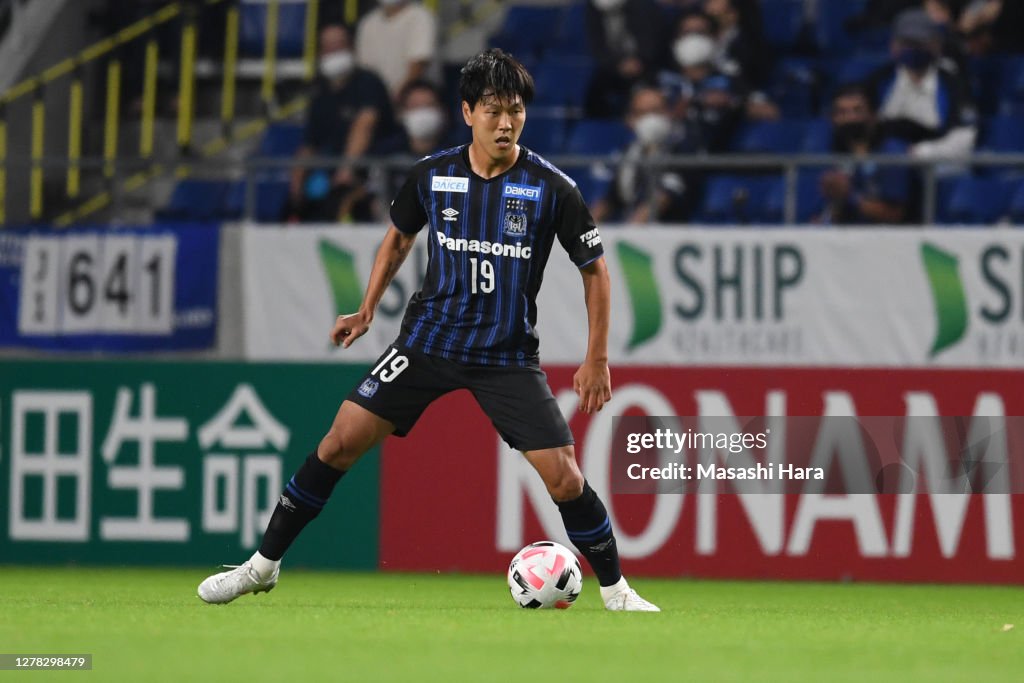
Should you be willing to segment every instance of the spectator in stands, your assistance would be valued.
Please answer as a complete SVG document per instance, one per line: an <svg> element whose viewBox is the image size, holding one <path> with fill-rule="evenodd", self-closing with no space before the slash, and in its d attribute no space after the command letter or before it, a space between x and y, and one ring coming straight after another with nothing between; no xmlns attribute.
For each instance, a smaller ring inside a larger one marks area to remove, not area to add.
<svg viewBox="0 0 1024 683"><path fill-rule="evenodd" d="M594 221L624 221L636 223L661 222L682 222L689 216L699 193L696 186L700 178L693 173L669 168L651 168L648 163L651 158L663 155L693 153L692 142L687 138L684 125L671 119L668 102L659 88L651 85L640 85L634 91L626 121L637 137L627 149L606 197L598 201L593 208Z"/></svg>
<svg viewBox="0 0 1024 683"><path fill-rule="evenodd" d="M903 166L887 166L857 160L851 167L828 170L820 178L820 189L826 208L818 218L820 222L835 224L897 224L909 221L915 207L913 173L910 168ZM907 144L897 139L884 137L867 90L858 84L841 88L832 101L833 152L861 157L870 154L906 154Z"/></svg>
<svg viewBox="0 0 1024 683"><path fill-rule="evenodd" d="M379 6L359 22L356 38L356 54L359 65L375 72L383 79L393 99L397 100L398 95L407 84L420 79L436 80L437 24L434 14L420 3L409 0L379 0Z"/></svg>
<svg viewBox="0 0 1024 683"><path fill-rule="evenodd" d="M963 40L956 29L957 6L958 0L925 0L922 7L927 15L937 27L943 42L942 53L944 57L953 61L959 71L966 73L967 66Z"/></svg>
<svg viewBox="0 0 1024 683"><path fill-rule="evenodd" d="M356 66L347 28L340 25L330 25L323 28L320 35L320 78L308 113L302 146L297 155L300 159L316 156L344 157L336 168L318 169L295 168L292 173L290 192L292 217L311 221L365 220L370 218L364 172L352 164L395 133L392 107L385 86L375 74Z"/></svg>
<svg viewBox="0 0 1024 683"><path fill-rule="evenodd" d="M439 150L445 145L448 131L448 122L442 102L442 98L439 89L428 81L418 80L408 83L399 94L398 102L399 120L402 126L400 151L409 153L417 157L423 157Z"/></svg>
<svg viewBox="0 0 1024 683"><path fill-rule="evenodd" d="M970 99L969 86L951 61L941 59L942 37L939 29L923 9L905 11L896 20L892 45L893 62L877 72L868 81L871 94L880 102L879 115L888 135L902 139L911 145L910 153L919 158L956 157L972 152L976 136L976 114Z"/></svg>
<svg viewBox="0 0 1024 683"><path fill-rule="evenodd" d="M763 87L770 71L772 61L770 52L763 40L763 32L759 5L755 2L745 2L741 0L705 0L703 7L705 13L713 19L717 28L714 35L717 45L716 59L721 69L730 75L742 77L745 82L758 88Z"/></svg>
<svg viewBox="0 0 1024 683"><path fill-rule="evenodd" d="M852 33L890 26L895 18L903 12L909 9L921 7L922 0L868 0L862 13L850 17L845 23L846 30Z"/></svg>
<svg viewBox="0 0 1024 683"><path fill-rule="evenodd" d="M1024 52L1024 4L1018 0L972 0L964 10L960 17L958 27L964 36L969 54L978 56L996 52Z"/></svg>
<svg viewBox="0 0 1024 683"><path fill-rule="evenodd" d="M395 155L409 155L420 159L452 145L449 139L449 121L443 106L443 100L439 89L428 81L418 80L407 84L398 97L398 120L401 124L398 133L380 150L382 154ZM373 209L376 220L387 220L387 207L381 204L379 197L391 198L402 187L408 175L408 165L397 168L390 168L378 175L371 176L370 183L374 193Z"/></svg>
<svg viewBox="0 0 1024 683"><path fill-rule="evenodd" d="M597 68L588 89L585 108L588 118L619 118L626 113L632 88L642 81L652 78L668 61L668 34L664 14L653 0L588 0L586 11L588 42Z"/></svg>
<svg viewBox="0 0 1024 683"><path fill-rule="evenodd" d="M725 73L715 64L716 44L713 35L713 21L705 13L693 12L686 15L680 20L678 33L671 49L678 69L661 71L658 81L670 104L674 119L685 122L697 150L714 152L723 150L742 116L747 96L746 90L741 80Z"/></svg>

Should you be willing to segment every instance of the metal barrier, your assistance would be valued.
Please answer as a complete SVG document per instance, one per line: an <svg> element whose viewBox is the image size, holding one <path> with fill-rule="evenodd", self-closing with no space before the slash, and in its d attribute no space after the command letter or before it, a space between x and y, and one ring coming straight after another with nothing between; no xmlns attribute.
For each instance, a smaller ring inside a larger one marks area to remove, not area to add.
<svg viewBox="0 0 1024 683"><path fill-rule="evenodd" d="M940 171L950 166L998 169L1024 169L1024 154L996 154L986 153L952 159L926 161L898 155L871 155L860 157L845 155L719 155L665 156L648 159L650 168L714 172L735 171L746 173L775 173L783 177L785 190L783 224L797 225L797 180L800 169L838 167L867 162L919 169L922 180L922 224L935 224ZM243 220L255 219L256 184L272 180L286 182L290 171L296 167L309 168L337 167L344 160L338 157L272 158L253 158L241 161L211 160L209 156L221 150L214 145L207 145L207 158L201 157L185 162L177 158L155 159L117 159L112 162L105 157L80 158L75 163L79 169L109 169L112 175L111 190L93 198L76 211L65 213L54 222L61 227L71 224L92 212L108 206L112 208L112 220L117 221L124 193L139 189L152 176L174 170L200 179L219 180L243 180L246 184ZM388 156L347 161L346 165L379 178L391 173L406 173L418 158L409 156ZM622 159L621 155L563 155L550 157L550 161L572 176L576 169L589 169L599 164L613 169ZM7 167L15 169L68 169L69 160L59 157L41 157L29 159L7 159ZM259 121L235 132L237 136L251 137L265 130L267 121ZM295 101L282 114L294 113L306 105L304 101Z"/></svg>
<svg viewBox="0 0 1024 683"><path fill-rule="evenodd" d="M125 177L124 168L143 165L149 178L193 156L199 20L204 7L227 5L226 14L220 109L222 139L205 146L222 152L235 137L236 103L240 0L178 0L70 57L21 82L0 95L0 225L8 223L8 181L12 169L23 167L24 161L8 158L10 136L31 137L27 217L32 221L42 220L45 214L44 197L45 171L54 168L52 151L46 140L47 107L44 96L47 90L66 83L68 93L66 158L60 167L65 173L64 202L80 200L82 189L82 170L98 170L107 181L108 189L63 215L82 216L83 210L105 205L101 196L119 191L114 182ZM157 161L153 159L160 53L157 30L175 20L181 20L179 71L177 89L176 142L182 159ZM144 41L143 79L138 148L129 152L119 149L124 48L136 41ZM83 157L83 132L86 98L85 74L87 67L104 59L106 64L103 95L102 164L98 169ZM283 0L266 0L267 19L263 50L264 66L260 93L265 106L264 124L282 112L276 101L277 72L278 8ZM310 81L315 77L319 0L304 0L307 7L303 54L305 80ZM8 118L13 104L31 98L30 130L12 130ZM188 171L178 167L178 174Z"/></svg>

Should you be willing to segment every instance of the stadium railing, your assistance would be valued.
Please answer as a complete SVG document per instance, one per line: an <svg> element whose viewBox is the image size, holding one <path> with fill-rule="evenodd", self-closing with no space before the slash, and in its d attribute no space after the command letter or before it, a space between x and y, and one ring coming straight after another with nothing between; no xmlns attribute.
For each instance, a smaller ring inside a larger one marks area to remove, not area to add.
<svg viewBox="0 0 1024 683"><path fill-rule="evenodd" d="M666 156L648 159L645 163L654 169L691 170L708 173L733 172L750 176L781 177L783 190L780 225L806 224L798 215L798 178L804 169L848 168L857 162L913 168L921 177L921 225L937 224L942 181L950 175L950 169L977 169L989 173L1010 172L1014 181L1024 183L1024 179L1013 173L1024 167L1024 154L978 153L970 156L933 160L921 160L899 155L872 155L861 157L842 155L745 155L741 154ZM65 214L53 222L59 226L72 224L97 208L97 203L110 208L112 221L117 222L126 194L139 189L151 175L175 169L180 177L189 176L200 180L227 181L244 184L240 220L255 221L259 188L266 183L286 183L290 170L296 167L316 169L337 167L342 159L335 157L311 157L302 159L253 157L241 160L205 159L198 157L184 161L178 158L156 159L110 159L104 156L74 159L74 166L79 169L101 170L111 176L110 189L84 206L81 215ZM416 159L407 155L350 160L349 166L369 172L371 178L382 179L407 172ZM569 155L554 156L549 159L572 176L598 166L613 170L622 158L614 155ZM72 162L62 157L6 159L8 170L42 169L67 171ZM254 125L248 134L255 134L261 127Z"/></svg>
<svg viewBox="0 0 1024 683"><path fill-rule="evenodd" d="M66 175L63 196L56 203L72 206L57 217L54 223L66 225L105 206L116 193L136 188L163 172L173 170L179 177L187 173L187 161L195 156L194 139L199 22L203 8L221 5L227 8L220 85L221 138L203 144L203 156L223 151L233 142L272 120L302 109L305 102L297 100L280 107L275 99L278 74L278 20L280 5L289 0L263 0L266 6L261 97L266 109L264 118L242 130L236 130L236 81L238 77L240 0L177 0L110 36L24 80L0 95L0 225L8 224L8 176L12 170L28 170L28 220L35 223L49 217L44 202L52 199L44 190L46 170L61 169ZM157 30L173 21L180 22L176 104L176 141L180 158L166 161L154 158L160 52ZM128 153L121 148L123 70L126 48L140 40L145 45L138 148ZM105 63L106 68L95 96L104 104L101 165L83 155L83 128L85 124L87 69ZM303 39L304 80L311 81L315 75L318 7L320 0L305 0L307 14ZM67 115L66 143L63 163L57 163L46 138L49 115ZM88 170L98 171L106 188L88 199L83 199L82 172ZM47 98L56 88L66 88L67 112L48 112ZM9 155L10 139L30 139L28 164ZM12 108L28 102L27 129L12 129ZM131 176L124 175L127 168L136 169ZM355 6L350 0L345 7Z"/></svg>

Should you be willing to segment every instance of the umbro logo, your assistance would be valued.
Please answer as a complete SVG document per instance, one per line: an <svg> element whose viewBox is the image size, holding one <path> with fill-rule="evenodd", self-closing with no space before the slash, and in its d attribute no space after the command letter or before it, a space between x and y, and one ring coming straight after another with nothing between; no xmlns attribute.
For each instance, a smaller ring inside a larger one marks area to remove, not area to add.
<svg viewBox="0 0 1024 683"><path fill-rule="evenodd" d="M292 511L296 510L296 506L294 504L287 496L281 495L279 498L279 504L283 507L287 509Z"/></svg>
<svg viewBox="0 0 1024 683"><path fill-rule="evenodd" d="M444 220L449 222L457 220L457 216L459 215L459 211L450 207L445 209L441 212L444 216Z"/></svg>

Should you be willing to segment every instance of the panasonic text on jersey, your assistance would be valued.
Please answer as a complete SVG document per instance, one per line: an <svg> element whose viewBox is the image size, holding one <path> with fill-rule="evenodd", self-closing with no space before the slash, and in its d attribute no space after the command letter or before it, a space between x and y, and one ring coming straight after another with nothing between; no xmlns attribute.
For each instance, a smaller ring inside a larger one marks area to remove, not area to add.
<svg viewBox="0 0 1024 683"><path fill-rule="evenodd" d="M449 237L438 230L437 235L441 247L456 252L467 252L506 257L526 259L530 259L532 255L532 247L524 246L520 243L510 244L480 240L473 240L462 238L455 238Z"/></svg>

